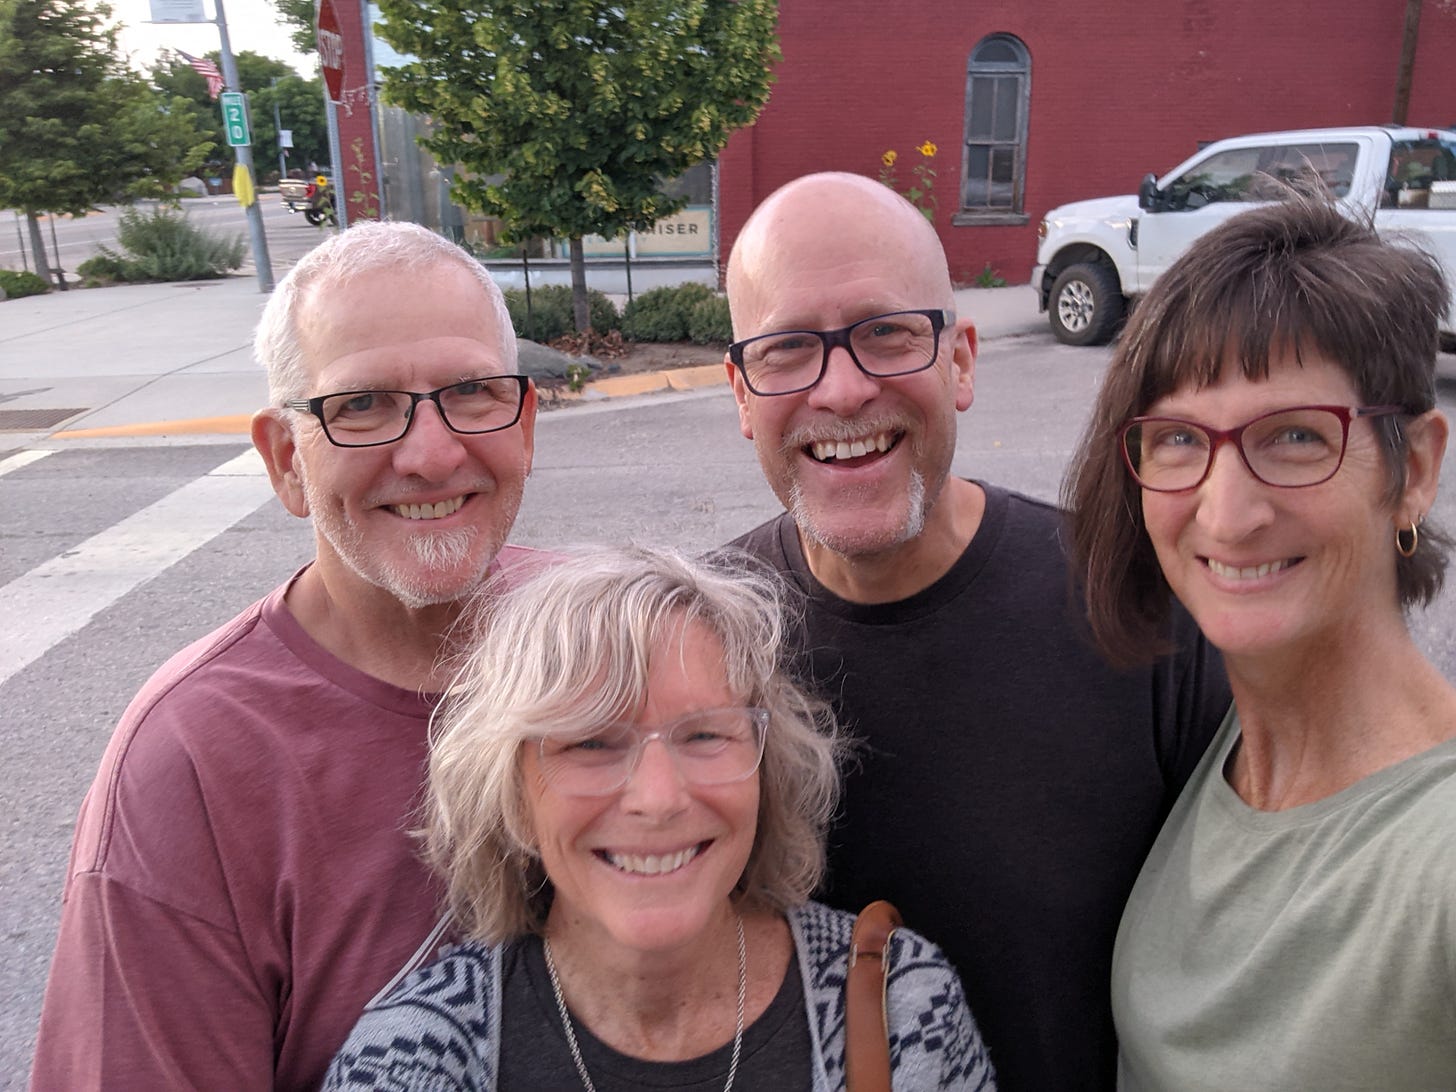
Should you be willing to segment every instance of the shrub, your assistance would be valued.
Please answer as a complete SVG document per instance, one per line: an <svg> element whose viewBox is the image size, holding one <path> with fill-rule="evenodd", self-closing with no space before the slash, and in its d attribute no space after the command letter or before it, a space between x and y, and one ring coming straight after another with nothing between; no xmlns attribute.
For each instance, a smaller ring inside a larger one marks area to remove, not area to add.
<svg viewBox="0 0 1456 1092"><path fill-rule="evenodd" d="M0 269L0 289L4 289L2 298L12 299L47 293L50 287L47 282L36 274L28 271L16 271Z"/></svg>
<svg viewBox="0 0 1456 1092"><path fill-rule="evenodd" d="M543 343L570 331L573 327L569 289L563 294L557 286L546 286L532 290L529 319L525 291L515 289L505 290L504 295L514 330L518 337Z"/></svg>
<svg viewBox="0 0 1456 1092"><path fill-rule="evenodd" d="M629 302L622 315L622 332L633 340L663 342L680 341L688 338L691 312L696 305L713 297L713 291L701 283L689 282L682 285L652 289Z"/></svg>
<svg viewBox="0 0 1456 1092"><path fill-rule="evenodd" d="M728 299L724 296L715 295L696 303L689 314L688 335L693 342L701 344L726 343L732 341L732 329Z"/></svg>
<svg viewBox="0 0 1456 1092"><path fill-rule="evenodd" d="M158 207L147 213L134 208L123 212L118 224L117 237L123 254L101 247L101 255L113 264L105 268L118 270L126 281L177 281L220 278L241 266L245 243L240 235L224 237L212 235L194 226L185 214Z"/></svg>
<svg viewBox="0 0 1456 1092"><path fill-rule="evenodd" d="M564 335L575 333L572 292L569 286L547 285L532 289L529 321L527 317L526 295L523 290L511 289L503 292L514 329L518 336L544 344ZM589 322L594 331L604 334L619 328L619 317L615 305L600 291L588 290Z"/></svg>
<svg viewBox="0 0 1456 1092"><path fill-rule="evenodd" d="M99 287L129 280L127 261L112 253L108 252L94 255L79 264L76 271L85 287Z"/></svg>

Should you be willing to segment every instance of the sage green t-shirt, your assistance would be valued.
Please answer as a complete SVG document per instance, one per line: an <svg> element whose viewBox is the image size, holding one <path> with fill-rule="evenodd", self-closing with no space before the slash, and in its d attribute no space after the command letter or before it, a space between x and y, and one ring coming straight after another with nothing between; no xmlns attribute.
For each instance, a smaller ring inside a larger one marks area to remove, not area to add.
<svg viewBox="0 0 1456 1092"><path fill-rule="evenodd" d="M1456 1090L1456 740L1448 741L1314 803L1278 812L1258 812L1239 799L1222 774L1239 734L1237 715L1232 710L1175 806L1137 880L1120 925L1113 965L1112 1000L1120 1046L1119 1087L1124 1090L1352 1090Z"/></svg>

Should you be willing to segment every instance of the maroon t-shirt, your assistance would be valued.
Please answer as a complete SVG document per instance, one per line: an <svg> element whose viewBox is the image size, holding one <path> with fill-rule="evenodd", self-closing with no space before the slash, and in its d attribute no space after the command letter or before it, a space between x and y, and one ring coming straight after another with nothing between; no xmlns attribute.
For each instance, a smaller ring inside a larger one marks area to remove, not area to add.
<svg viewBox="0 0 1456 1092"><path fill-rule="evenodd" d="M306 634L283 604L286 585L169 661L144 687L123 716L80 811L58 940L44 1003L32 1079L32 1089L314 1089L365 1004L424 946L441 914L440 890L418 858L409 830L417 824L433 696L388 685L334 658ZM510 565L526 552L507 547L501 560Z"/></svg>

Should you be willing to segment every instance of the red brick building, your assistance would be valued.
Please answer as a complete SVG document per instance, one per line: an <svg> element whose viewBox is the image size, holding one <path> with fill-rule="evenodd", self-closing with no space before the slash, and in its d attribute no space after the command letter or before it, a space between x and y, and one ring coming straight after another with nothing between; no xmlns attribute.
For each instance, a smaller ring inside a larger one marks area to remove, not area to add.
<svg viewBox="0 0 1456 1092"><path fill-rule="evenodd" d="M1135 191L1144 172L1165 173L1206 141L1263 130L1390 122L1393 115L1407 9L1407 0L1188 0L1157 4L1141 0L988 0L966 5L937 0L780 0L782 57L771 101L755 126L735 134L719 160L719 253L724 259L749 212L778 185L812 170L838 169L879 176L882 152L894 149L900 190L908 188L918 162L933 166L936 223L956 281L969 282L987 266L1014 283L1026 281L1034 261L1037 222L1047 209L1073 200ZM1412 125L1456 127L1456 0L1423 0L1407 117ZM915 150L928 140L938 147L932 160Z"/></svg>

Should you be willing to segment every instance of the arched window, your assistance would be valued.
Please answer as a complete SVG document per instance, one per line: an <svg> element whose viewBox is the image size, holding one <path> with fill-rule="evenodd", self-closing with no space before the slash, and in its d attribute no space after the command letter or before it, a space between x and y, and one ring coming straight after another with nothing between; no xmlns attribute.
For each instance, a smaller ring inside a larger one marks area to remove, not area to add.
<svg viewBox="0 0 1456 1092"><path fill-rule="evenodd" d="M1012 35L997 33L982 39L972 50L968 61L965 96L965 133L959 222L1024 222L1023 200L1030 84L1030 55L1025 45Z"/></svg>

